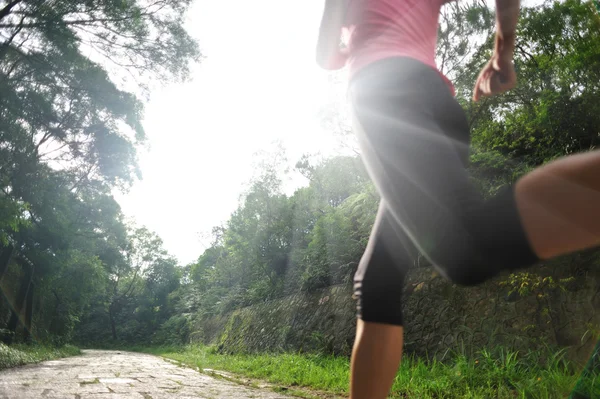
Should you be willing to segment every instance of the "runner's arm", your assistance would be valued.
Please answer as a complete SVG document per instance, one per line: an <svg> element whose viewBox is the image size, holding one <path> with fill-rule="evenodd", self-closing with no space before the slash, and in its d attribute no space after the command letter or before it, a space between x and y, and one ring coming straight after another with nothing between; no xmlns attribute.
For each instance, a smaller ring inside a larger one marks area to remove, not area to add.
<svg viewBox="0 0 600 399"><path fill-rule="evenodd" d="M347 59L347 52L340 48L341 34L345 16L347 0L326 0L323 14L319 31L316 59L318 65L324 69L331 70L340 69L344 67Z"/></svg>
<svg viewBox="0 0 600 399"><path fill-rule="evenodd" d="M516 30L520 9L520 0L496 0L496 33L495 52L502 57L507 57L512 59L514 51L516 35Z"/></svg>

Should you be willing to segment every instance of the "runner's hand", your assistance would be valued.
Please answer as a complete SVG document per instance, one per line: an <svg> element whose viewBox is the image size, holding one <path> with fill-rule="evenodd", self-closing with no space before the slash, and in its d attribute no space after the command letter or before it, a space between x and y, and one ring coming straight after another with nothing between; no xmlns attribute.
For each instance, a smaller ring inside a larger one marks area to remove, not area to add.
<svg viewBox="0 0 600 399"><path fill-rule="evenodd" d="M515 87L516 83L516 74L511 57L505 57L498 54L495 54L485 66L480 73L474 88L473 99L474 101L478 101L482 96L491 96L503 93Z"/></svg>

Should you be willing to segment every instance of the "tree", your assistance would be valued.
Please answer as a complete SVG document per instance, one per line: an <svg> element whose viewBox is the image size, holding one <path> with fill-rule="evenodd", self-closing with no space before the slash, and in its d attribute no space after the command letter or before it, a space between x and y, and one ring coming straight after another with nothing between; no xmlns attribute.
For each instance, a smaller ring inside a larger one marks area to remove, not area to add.
<svg viewBox="0 0 600 399"><path fill-rule="evenodd" d="M109 272L109 280L107 296L107 305L112 337L114 341L118 339L117 329L119 321L126 322L130 317L132 312L135 308L135 300L142 292L144 288L143 279L146 274L154 269L158 263L165 261L167 254L162 245L162 240L155 234L144 228L137 228L132 226L129 230L128 244L123 253L123 261L115 264Z"/></svg>
<svg viewBox="0 0 600 399"><path fill-rule="evenodd" d="M189 1L127 2L97 1L91 2L65 1L59 5L33 1L14 0L4 4L0 11L0 89L1 141L10 145L11 150L4 166L16 161L16 174L28 172L38 159L49 163L79 177L77 185L94 178L100 179L112 184L127 184L138 174L134 145L144 140L144 132L141 121L143 107L135 95L118 89L103 66L83 54L90 48L104 59L104 63L119 65L142 78L179 79L186 77L191 61L198 59L198 48L182 28L182 18Z"/></svg>
<svg viewBox="0 0 600 399"><path fill-rule="evenodd" d="M77 1L45 2L26 0L0 0L0 244L6 245L10 237L15 243L15 248L33 261L36 267L32 278L36 286L37 337L69 337L77 321L106 287L109 277L126 269L127 235L120 208L112 196L112 189L126 190L141 175L137 163L137 150L145 141L142 96L146 94L151 84L186 79L192 62L199 60L200 54L197 46L183 28L183 19L189 4L188 0L130 1ZM13 273L9 284L20 285L20 273ZM73 287L85 288L85 293L77 294Z"/></svg>
<svg viewBox="0 0 600 399"><path fill-rule="evenodd" d="M62 172L53 170L47 166L40 165L38 172L29 179L23 194L24 198L30 199L33 205L28 225L13 233L16 249L34 262L35 273L32 277L36 289L35 296L38 304L35 308L35 335L38 339L68 341L79 318L92 300L95 293L102 291L106 277L104 262L111 262L107 249L115 243L123 244L124 234L120 209L110 194L101 194L85 187L81 189L78 195L68 189L70 181ZM18 275L14 275L14 284L19 285Z"/></svg>

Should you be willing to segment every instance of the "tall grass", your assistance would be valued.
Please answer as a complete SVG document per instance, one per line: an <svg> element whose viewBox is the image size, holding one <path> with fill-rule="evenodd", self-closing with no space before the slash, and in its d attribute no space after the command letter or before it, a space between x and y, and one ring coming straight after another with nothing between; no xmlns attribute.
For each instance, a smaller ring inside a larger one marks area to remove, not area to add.
<svg viewBox="0 0 600 399"><path fill-rule="evenodd" d="M393 398L441 399L446 398L497 398L501 399L528 398L536 399L567 398L580 376L564 358L563 353L529 353L524 355L499 348L493 351L482 350L472 357L454 353L443 361L431 361L409 357L405 357L395 379L391 394ZM216 369L291 387L306 387L336 394L347 394L349 382L349 362L348 358L318 355L290 354L226 355L219 354L211 347L189 346L184 348L133 348L138 350L164 356L201 369ZM600 378L595 382L600 385Z"/></svg>
<svg viewBox="0 0 600 399"><path fill-rule="evenodd" d="M33 363L65 357L79 355L81 350L69 344L59 348L49 346L37 345L17 345L7 346L1 343L0 344L0 370L24 365L29 363Z"/></svg>

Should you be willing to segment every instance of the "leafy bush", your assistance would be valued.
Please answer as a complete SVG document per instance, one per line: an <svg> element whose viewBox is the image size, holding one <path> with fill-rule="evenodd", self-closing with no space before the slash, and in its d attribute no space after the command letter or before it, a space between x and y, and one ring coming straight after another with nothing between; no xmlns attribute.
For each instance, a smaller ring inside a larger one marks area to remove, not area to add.
<svg viewBox="0 0 600 399"><path fill-rule="evenodd" d="M165 345L174 346L187 344L189 340L190 328L189 318L185 315L175 315L170 318L164 323L161 326L154 335L152 341L154 345Z"/></svg>

